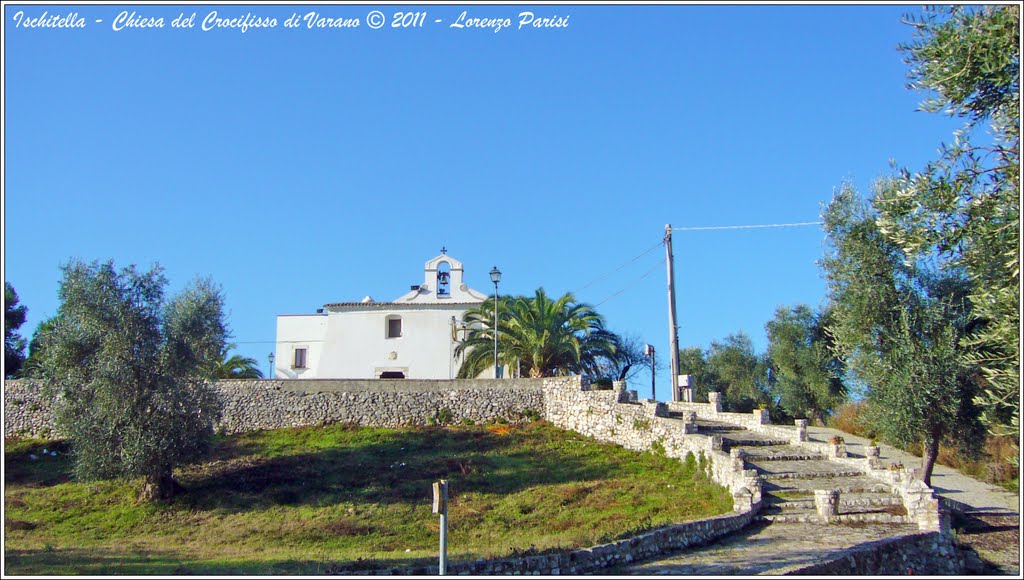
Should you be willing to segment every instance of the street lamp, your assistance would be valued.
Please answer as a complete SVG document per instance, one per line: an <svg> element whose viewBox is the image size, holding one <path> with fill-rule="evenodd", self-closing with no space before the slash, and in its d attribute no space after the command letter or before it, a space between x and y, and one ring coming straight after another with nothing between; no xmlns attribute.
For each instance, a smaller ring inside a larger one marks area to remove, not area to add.
<svg viewBox="0 0 1024 580"><path fill-rule="evenodd" d="M269 380L274 378L274 364L275 356L273 352L269 352L268 358L270 365L270 372L268 376Z"/></svg>
<svg viewBox="0 0 1024 580"><path fill-rule="evenodd" d="M644 354L650 358L652 381L652 400L656 400L655 387L655 348L649 344L645 344Z"/></svg>
<svg viewBox="0 0 1024 580"><path fill-rule="evenodd" d="M494 336L494 356L495 378L499 378L498 355L498 339L497 335L498 331L498 287L501 277L501 273L495 265L490 272L490 277L495 286L494 309L494 326L493 330Z"/></svg>

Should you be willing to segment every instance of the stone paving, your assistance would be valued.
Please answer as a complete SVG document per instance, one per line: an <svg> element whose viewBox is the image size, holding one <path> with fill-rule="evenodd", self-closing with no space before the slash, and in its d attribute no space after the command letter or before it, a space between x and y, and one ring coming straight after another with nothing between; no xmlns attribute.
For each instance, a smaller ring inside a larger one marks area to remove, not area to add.
<svg viewBox="0 0 1024 580"><path fill-rule="evenodd" d="M832 556L839 551L867 542L897 535L911 534L918 532L917 525L872 524L850 525L827 525L800 523L759 523L751 526L712 545L689 549L667 557L609 571L613 575L778 575L790 570L817 563Z"/></svg>
<svg viewBox="0 0 1024 580"><path fill-rule="evenodd" d="M887 485L848 465L837 463L787 442L721 422L699 420L698 433L721 436L723 451L739 449L747 468L755 469L764 479L762 511L756 524L713 545L688 550L666 557L618 569L612 574L651 575L733 575L780 574L827 559L846 549L874 540L917 533L919 528L904 517L906 513L899 496ZM939 494L964 504L963 508L981 513L1015 513L1018 497L964 476L953 470L937 466L932 483ZM843 435L850 455L863 456L868 441L835 430L811 427L808 432L810 441L825 442L834 435ZM838 516L828 522L816 512L814 490L839 490ZM883 463L902 462L909 468L918 465L920 460L891 447L883 446L881 456Z"/></svg>

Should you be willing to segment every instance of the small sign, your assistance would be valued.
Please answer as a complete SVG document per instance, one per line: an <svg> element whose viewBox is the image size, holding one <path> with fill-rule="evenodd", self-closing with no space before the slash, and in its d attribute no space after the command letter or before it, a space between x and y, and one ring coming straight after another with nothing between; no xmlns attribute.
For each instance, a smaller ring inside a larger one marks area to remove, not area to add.
<svg viewBox="0 0 1024 580"><path fill-rule="evenodd" d="M432 513L437 514L446 514L447 512L448 489L446 479L433 483L433 502Z"/></svg>

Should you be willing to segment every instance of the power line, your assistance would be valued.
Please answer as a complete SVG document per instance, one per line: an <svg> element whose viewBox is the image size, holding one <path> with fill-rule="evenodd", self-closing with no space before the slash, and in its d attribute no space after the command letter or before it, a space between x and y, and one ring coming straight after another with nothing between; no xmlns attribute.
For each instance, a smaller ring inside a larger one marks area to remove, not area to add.
<svg viewBox="0 0 1024 580"><path fill-rule="evenodd" d="M655 249L663 245L663 241L659 241L658 243L652 246L633 258L623 263L614 269L601 275L573 291L573 294L577 294L581 291L607 278L611 275L621 270L627 266L635 262Z"/></svg>
<svg viewBox="0 0 1024 580"><path fill-rule="evenodd" d="M717 226L695 227L688 227L670 228L674 231L689 231L712 230L743 229L766 228L795 227L818 225L822 225L824 222L818 221L816 222L808 222L777 224L749 225Z"/></svg>
<svg viewBox="0 0 1024 580"><path fill-rule="evenodd" d="M638 278L626 286L602 300L594 305L595 308L635 286L641 281L660 269L665 262L665 258L660 258L650 269Z"/></svg>

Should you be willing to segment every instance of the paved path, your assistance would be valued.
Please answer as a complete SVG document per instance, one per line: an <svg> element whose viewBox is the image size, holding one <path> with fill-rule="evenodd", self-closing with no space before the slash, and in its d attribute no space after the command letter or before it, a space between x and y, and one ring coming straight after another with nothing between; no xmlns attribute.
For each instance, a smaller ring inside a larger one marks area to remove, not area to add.
<svg viewBox="0 0 1024 580"><path fill-rule="evenodd" d="M780 575L790 570L814 564L841 550L867 542L893 536L918 532L917 525L868 524L823 526L818 524L759 523L711 545L685 550L669 557L609 571L608 574L639 575Z"/></svg>

